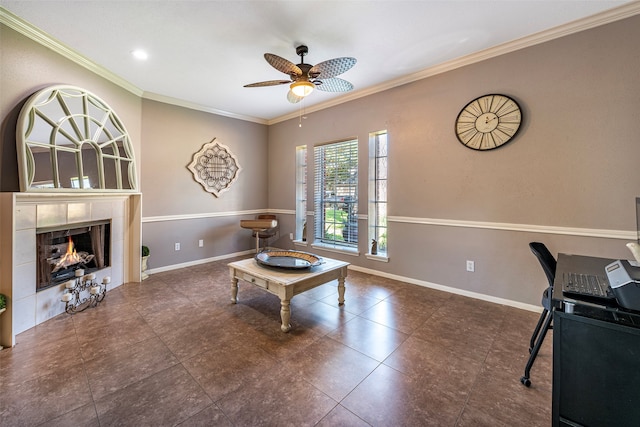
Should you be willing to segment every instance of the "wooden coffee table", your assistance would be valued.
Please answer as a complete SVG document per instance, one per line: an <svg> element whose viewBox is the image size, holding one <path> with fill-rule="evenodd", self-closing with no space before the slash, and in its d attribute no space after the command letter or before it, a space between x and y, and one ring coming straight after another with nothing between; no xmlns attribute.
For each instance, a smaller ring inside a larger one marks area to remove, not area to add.
<svg viewBox="0 0 640 427"><path fill-rule="evenodd" d="M258 264L255 259L251 258L228 264L232 281L231 290L232 295L231 302L238 303L238 280L243 280L261 288L279 297L281 301L281 330L286 333L291 329L290 320L291 313L290 302L292 297L306 291L333 280L338 279L338 305L344 305L345 280L349 263L323 257L323 263L315 267L298 270L291 270L266 267Z"/></svg>

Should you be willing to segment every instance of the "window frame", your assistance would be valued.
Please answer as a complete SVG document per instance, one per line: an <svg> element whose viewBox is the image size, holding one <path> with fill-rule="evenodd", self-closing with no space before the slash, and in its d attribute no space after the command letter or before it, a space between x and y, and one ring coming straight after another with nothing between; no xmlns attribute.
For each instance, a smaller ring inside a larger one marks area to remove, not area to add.
<svg viewBox="0 0 640 427"><path fill-rule="evenodd" d="M306 242L307 238L306 237L307 229L306 225L307 219L307 163L307 145L296 146L296 190L295 231L294 240L299 241Z"/></svg>
<svg viewBox="0 0 640 427"><path fill-rule="evenodd" d="M79 87L67 85L53 85L42 89L32 95L21 108L16 127L16 142L20 192L138 192L136 161L130 137L121 119L107 103L94 94ZM73 187L70 180L72 176L79 177L89 176L95 188L86 187L84 179L78 181L78 187Z"/></svg>
<svg viewBox="0 0 640 427"><path fill-rule="evenodd" d="M369 176L368 187L368 256L373 259L388 260L388 231L388 172L389 142L387 129L369 133L369 167L368 172ZM376 254L372 253L373 245L373 240L375 240L377 249Z"/></svg>
<svg viewBox="0 0 640 427"><path fill-rule="evenodd" d="M332 249L342 252L358 252L358 177L359 173L358 148L358 138L353 138L347 139L314 146L314 234L313 246ZM332 221L327 221L328 215L332 214ZM338 166L348 164L346 169Z"/></svg>

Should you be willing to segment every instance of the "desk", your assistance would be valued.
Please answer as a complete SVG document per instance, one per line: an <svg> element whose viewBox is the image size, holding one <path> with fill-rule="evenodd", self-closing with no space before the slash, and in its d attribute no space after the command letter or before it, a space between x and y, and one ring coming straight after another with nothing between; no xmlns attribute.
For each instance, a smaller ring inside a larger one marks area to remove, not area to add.
<svg viewBox="0 0 640 427"><path fill-rule="evenodd" d="M290 300L294 296L335 279L338 279L338 305L344 305L345 280L349 263L323 257L323 264L309 269L297 270L290 270L271 268L260 266L254 259L250 258L228 264L232 282L231 290L233 303L237 303L238 287L238 280L243 280L261 288L279 297L281 301L281 330L286 333L291 329L290 320Z"/></svg>
<svg viewBox="0 0 640 427"><path fill-rule="evenodd" d="M562 293L562 274L569 272L605 275L604 267L615 260L574 255L559 254L553 292L553 361L552 426L566 426L619 427L640 425L640 313L631 312L613 305L604 305L578 299L564 297Z"/></svg>

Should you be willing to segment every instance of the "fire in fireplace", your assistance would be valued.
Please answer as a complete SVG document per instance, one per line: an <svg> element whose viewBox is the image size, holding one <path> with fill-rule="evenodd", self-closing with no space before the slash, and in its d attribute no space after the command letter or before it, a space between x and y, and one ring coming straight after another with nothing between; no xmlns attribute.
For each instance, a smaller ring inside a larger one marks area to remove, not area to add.
<svg viewBox="0 0 640 427"><path fill-rule="evenodd" d="M95 257L94 255L84 251L78 252L76 251L72 236L68 236L68 240L66 252L59 258L51 257L51 264L53 268L51 273L53 274L63 269L68 268L77 264L81 264L85 266L92 261Z"/></svg>
<svg viewBox="0 0 640 427"><path fill-rule="evenodd" d="M82 269L87 273L91 273L106 267L110 266L110 221L99 221L89 223L73 224L57 227L38 229L36 236L37 260L38 264L36 292L75 278L75 270Z"/></svg>

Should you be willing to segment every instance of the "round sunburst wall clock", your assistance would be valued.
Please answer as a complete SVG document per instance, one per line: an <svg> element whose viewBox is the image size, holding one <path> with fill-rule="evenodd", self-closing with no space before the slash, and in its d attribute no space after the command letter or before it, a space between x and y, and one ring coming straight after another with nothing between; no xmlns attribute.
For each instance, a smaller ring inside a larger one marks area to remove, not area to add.
<svg viewBox="0 0 640 427"><path fill-rule="evenodd" d="M456 136L461 143L468 148L481 151L491 150L502 146L513 139L518 132L522 121L522 113L520 107L516 101L508 96L497 94L488 94L475 99L468 103L460 112L455 123Z"/></svg>
<svg viewBox="0 0 640 427"><path fill-rule="evenodd" d="M218 143L214 137L209 143L204 144L202 148L194 154L192 161L188 166L193 175L195 180L201 184L206 191L211 193L218 197L224 192L228 190L238 177L239 173L242 169L237 160L236 156L225 145Z"/></svg>

